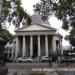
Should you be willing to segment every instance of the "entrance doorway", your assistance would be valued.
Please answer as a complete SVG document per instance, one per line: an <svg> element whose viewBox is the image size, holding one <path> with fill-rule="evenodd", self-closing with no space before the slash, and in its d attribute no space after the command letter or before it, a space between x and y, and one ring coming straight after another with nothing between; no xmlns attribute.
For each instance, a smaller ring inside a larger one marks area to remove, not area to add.
<svg viewBox="0 0 75 75"><path fill-rule="evenodd" d="M33 36L33 58L37 57L38 53L38 43L37 36Z"/></svg>

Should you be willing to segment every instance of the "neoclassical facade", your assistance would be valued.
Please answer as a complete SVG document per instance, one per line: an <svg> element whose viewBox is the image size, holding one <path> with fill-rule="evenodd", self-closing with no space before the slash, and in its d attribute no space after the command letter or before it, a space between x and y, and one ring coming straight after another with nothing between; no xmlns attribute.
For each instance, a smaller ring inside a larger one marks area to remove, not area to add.
<svg viewBox="0 0 75 75"><path fill-rule="evenodd" d="M41 15L34 15L30 18L32 19L32 24L28 26L24 25L26 26L19 28L15 30L15 34L13 38L13 42L12 53L13 54L12 57L23 57L21 56L31 57L46 56L48 56L53 53L55 54L60 53L62 53L62 36L58 34L56 29L51 27L48 21L47 20L43 21L41 18Z"/></svg>
<svg viewBox="0 0 75 75"><path fill-rule="evenodd" d="M56 33L57 30L49 26L39 24L35 23L34 23L29 26L20 28L14 31L16 32L16 33L13 39L13 49L12 47L13 51L12 49L13 53L13 57L23 57L21 56L32 57L45 56L49 56L49 54L54 53L62 53L62 36Z"/></svg>

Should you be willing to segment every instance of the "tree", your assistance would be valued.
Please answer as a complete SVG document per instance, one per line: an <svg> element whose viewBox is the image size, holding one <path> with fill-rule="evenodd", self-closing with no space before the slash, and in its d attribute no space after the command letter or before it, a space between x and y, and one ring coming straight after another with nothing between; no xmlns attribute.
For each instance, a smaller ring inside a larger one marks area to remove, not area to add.
<svg viewBox="0 0 75 75"><path fill-rule="evenodd" d="M70 30L69 35L66 36L69 41L71 45L75 47L75 0L41 0L41 2L36 4L35 6L34 4L34 9L35 7L34 11L41 14L42 15L42 19L44 20L49 18L49 16L54 15L59 19L62 20L63 23L62 28L66 30Z"/></svg>
<svg viewBox="0 0 75 75"><path fill-rule="evenodd" d="M2 28L1 30L0 28L0 37L1 37L5 40L5 44L6 43L11 40L12 40L12 34L9 34L11 33L7 30Z"/></svg>
<svg viewBox="0 0 75 75"><path fill-rule="evenodd" d="M0 37L4 38L6 42L12 38L12 36L8 30L3 28L4 26L5 24L6 26L6 22L11 23L9 24L13 23L12 24L16 26L14 27L19 27L21 22L23 26L24 24L25 26L25 21L27 21L27 25L29 25L31 23L31 19L29 14L26 13L26 11L24 11L23 7L21 5L21 0L3 0L2 4L2 8L0 14L1 12L0 21Z"/></svg>
<svg viewBox="0 0 75 75"><path fill-rule="evenodd" d="M24 24L25 26L25 21L27 21L28 26L31 22L31 19L29 14L27 14L26 10L25 12L22 6L21 5L21 0L3 0L2 11L2 15L0 19L0 25L1 23L0 28L1 28L3 24L4 26L5 22L9 22L11 24L12 22L14 26L15 25L17 27L21 26L20 25L21 22L23 26Z"/></svg>

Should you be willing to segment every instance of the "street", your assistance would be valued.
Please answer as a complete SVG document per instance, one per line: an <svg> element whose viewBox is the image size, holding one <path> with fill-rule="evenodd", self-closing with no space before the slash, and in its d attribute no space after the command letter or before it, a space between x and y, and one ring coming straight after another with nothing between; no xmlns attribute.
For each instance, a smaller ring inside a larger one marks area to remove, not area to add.
<svg viewBox="0 0 75 75"><path fill-rule="evenodd" d="M6 75L16 75L14 74L19 75L31 75L33 73L37 74L38 72L39 74L40 75L41 72L43 74L44 72L44 75L75 75L75 71L69 71L65 69L68 69L69 67L62 67L63 70L59 70L62 68L60 67L58 71L56 64L54 67L50 67L49 63L6 63L6 65L8 69L8 74ZM54 64L55 64L55 63L54 62ZM70 67L70 68L71 68L72 67ZM36 70L33 70L34 69Z"/></svg>

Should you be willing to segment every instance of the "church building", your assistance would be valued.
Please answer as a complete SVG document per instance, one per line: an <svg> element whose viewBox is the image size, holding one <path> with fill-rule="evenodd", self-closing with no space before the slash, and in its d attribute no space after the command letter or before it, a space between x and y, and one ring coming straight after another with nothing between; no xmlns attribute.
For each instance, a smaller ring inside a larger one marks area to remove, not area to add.
<svg viewBox="0 0 75 75"><path fill-rule="evenodd" d="M47 20L45 21L42 20L40 15L33 15L32 17L32 21L31 25L27 26L26 24L24 27L19 28L15 30L15 34L13 38L13 45L12 50L13 48L12 53L13 53L13 57L20 57L24 56L29 57L33 57L44 56L48 56L53 53L54 54L62 54L62 37L58 32L57 34L57 30L54 28L52 28Z"/></svg>

